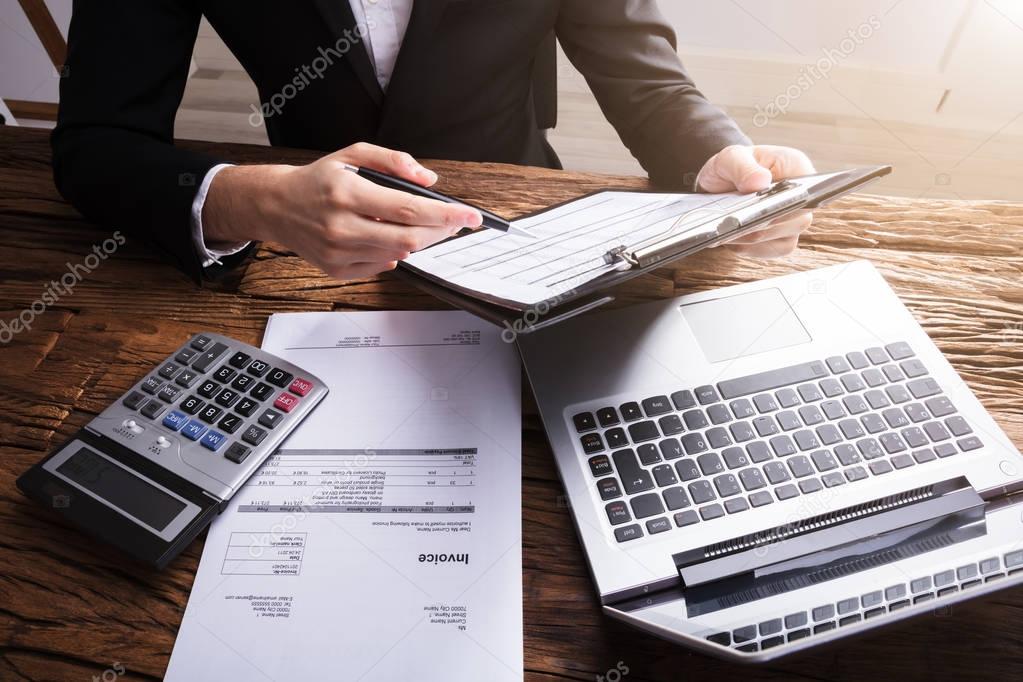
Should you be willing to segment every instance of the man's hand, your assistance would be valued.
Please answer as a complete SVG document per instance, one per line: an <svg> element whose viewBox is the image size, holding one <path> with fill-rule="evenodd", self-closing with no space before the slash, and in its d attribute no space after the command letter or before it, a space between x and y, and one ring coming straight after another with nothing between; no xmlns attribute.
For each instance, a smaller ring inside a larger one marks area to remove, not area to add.
<svg viewBox="0 0 1023 682"><path fill-rule="evenodd" d="M707 161L697 177L697 190L715 193L737 191L745 193L760 191L775 181L790 177L812 174L816 172L809 158L801 151L787 147L764 145L748 147L734 144L726 148ZM801 234L811 226L812 213L808 211L798 211L771 222L764 229L739 237L725 245L740 254L764 258L774 258L788 255L796 249Z"/></svg>
<svg viewBox="0 0 1023 682"><path fill-rule="evenodd" d="M437 181L436 174L423 167L408 154L361 143L328 155L306 166L239 166L224 169L213 179L202 214L204 238L208 244L268 240L283 244L336 279L357 279L394 269L400 260L467 227L479 227L483 218L476 209L415 196L377 185L343 168L344 164L369 167L428 187Z"/></svg>

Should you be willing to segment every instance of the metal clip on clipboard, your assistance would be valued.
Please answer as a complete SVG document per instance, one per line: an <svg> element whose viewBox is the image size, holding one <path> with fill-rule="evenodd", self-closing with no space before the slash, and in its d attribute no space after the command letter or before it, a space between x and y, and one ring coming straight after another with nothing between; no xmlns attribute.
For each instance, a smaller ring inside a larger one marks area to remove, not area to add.
<svg viewBox="0 0 1023 682"><path fill-rule="evenodd" d="M750 196L748 200L724 213L711 210L714 215L704 222L689 226L676 234L676 229L688 219L709 209L697 208L682 214L666 232L667 236L649 239L634 246L621 245L607 251L603 258L607 265L620 265L621 269L644 268L672 259L695 247L706 246L727 237L739 236L768 219L806 203L809 197L808 190L798 183L788 180L782 180ZM787 194L783 198L778 195Z"/></svg>

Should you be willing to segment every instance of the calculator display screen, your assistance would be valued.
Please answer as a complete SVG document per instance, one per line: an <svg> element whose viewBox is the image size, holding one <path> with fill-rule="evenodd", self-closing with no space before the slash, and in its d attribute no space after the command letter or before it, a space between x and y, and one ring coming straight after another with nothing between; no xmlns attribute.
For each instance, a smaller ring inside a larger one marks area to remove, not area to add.
<svg viewBox="0 0 1023 682"><path fill-rule="evenodd" d="M162 491L98 454L82 446L77 452L57 467L59 473L132 516L155 529L161 531L185 508L186 504Z"/></svg>

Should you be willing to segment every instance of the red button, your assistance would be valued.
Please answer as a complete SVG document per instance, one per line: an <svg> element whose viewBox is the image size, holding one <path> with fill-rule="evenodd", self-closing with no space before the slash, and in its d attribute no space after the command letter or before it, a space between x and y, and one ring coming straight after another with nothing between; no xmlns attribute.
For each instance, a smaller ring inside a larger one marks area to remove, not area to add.
<svg viewBox="0 0 1023 682"><path fill-rule="evenodd" d="M299 400L298 398L287 393L281 393L275 401L274 406L275 407L285 412L290 412L298 404Z"/></svg>
<svg viewBox="0 0 1023 682"><path fill-rule="evenodd" d="M300 378L296 378L289 387L289 391L300 396L306 396L308 392L312 389L313 385L310 381Z"/></svg>

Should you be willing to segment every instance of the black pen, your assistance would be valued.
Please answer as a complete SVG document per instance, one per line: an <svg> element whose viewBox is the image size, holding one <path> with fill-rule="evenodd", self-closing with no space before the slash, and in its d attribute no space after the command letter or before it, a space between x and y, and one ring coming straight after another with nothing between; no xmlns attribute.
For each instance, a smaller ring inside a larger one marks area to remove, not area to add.
<svg viewBox="0 0 1023 682"><path fill-rule="evenodd" d="M513 235L522 236L535 239L535 235L523 228L514 225L508 221L493 213L454 198L391 175L371 169L344 164L345 170L353 172L366 179L381 186L446 203L464 205L479 211L483 217L482 227Z"/></svg>

